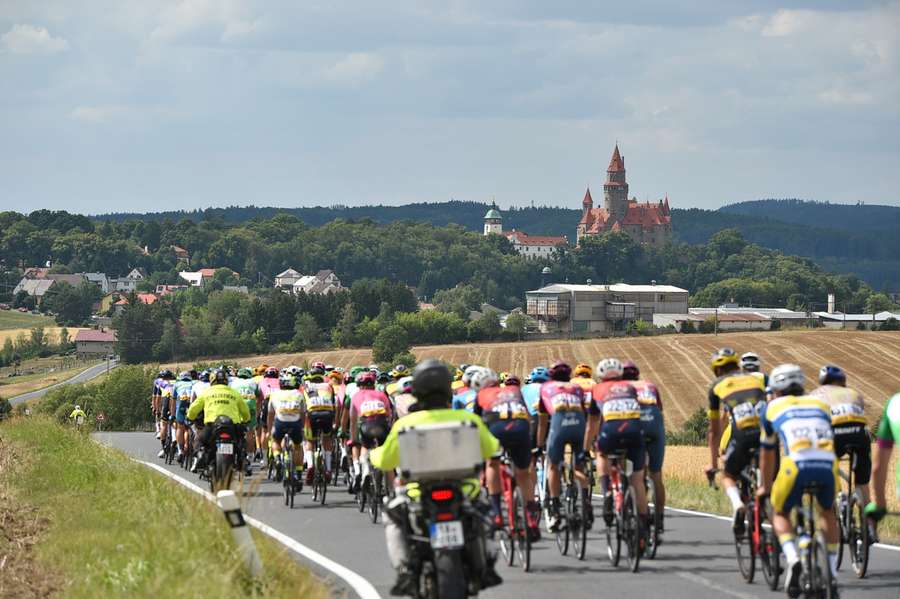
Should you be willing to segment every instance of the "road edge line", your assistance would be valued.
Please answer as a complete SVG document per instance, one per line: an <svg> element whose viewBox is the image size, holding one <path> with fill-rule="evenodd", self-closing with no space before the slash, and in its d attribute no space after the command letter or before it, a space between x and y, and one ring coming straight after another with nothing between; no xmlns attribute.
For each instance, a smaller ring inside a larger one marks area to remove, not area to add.
<svg viewBox="0 0 900 599"><path fill-rule="evenodd" d="M244 519L252 526L289 549L340 577L361 599L381 599L381 596L370 582L357 573L304 545L287 535L252 517L245 514ZM133 458L131 459L136 462L148 467L160 473L190 490L196 492L210 501L215 501L215 496L211 493L156 464Z"/></svg>
<svg viewBox="0 0 900 599"><path fill-rule="evenodd" d="M717 519L722 521L731 522L732 518L716 514L668 506L666 506L665 509L673 512ZM900 552L900 546L881 543L876 543L871 546L878 548L896 552ZM602 498L602 495L592 494L593 497L598 498Z"/></svg>

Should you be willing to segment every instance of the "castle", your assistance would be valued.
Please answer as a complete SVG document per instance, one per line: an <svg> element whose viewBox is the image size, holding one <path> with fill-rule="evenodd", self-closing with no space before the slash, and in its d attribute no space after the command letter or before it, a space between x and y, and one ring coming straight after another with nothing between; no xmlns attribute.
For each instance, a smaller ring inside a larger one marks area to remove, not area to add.
<svg viewBox="0 0 900 599"><path fill-rule="evenodd" d="M507 238L517 252L528 258L554 258L558 249L567 247L568 242L566 237L546 236L534 236L515 229L504 231L502 225L502 216L494 203L484 216L484 235L498 234Z"/></svg>
<svg viewBox="0 0 900 599"><path fill-rule="evenodd" d="M616 144L607 172L607 179L603 186L604 201L603 208L594 208L590 190L588 187L582 203L583 210L581 219L577 227L576 240L580 244L582 238L600 235L609 232L623 232L639 243L661 246L672 240L672 228L668 197L657 202L638 202L636 198L628 199L628 186L624 161Z"/></svg>

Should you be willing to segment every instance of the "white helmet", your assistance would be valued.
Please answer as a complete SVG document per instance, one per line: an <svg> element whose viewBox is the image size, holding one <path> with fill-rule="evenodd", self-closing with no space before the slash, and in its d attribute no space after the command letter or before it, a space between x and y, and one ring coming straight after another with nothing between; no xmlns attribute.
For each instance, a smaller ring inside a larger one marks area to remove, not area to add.
<svg viewBox="0 0 900 599"><path fill-rule="evenodd" d="M80 410L80 405L76 404L74 407L74 410Z"/></svg>
<svg viewBox="0 0 900 599"><path fill-rule="evenodd" d="M595 374L598 380L607 380L620 379L623 374L623 368L620 360L613 358L606 358L597 363Z"/></svg>
<svg viewBox="0 0 900 599"><path fill-rule="evenodd" d="M746 372L759 372L761 368L761 359L756 353L750 352L745 352L740 359L740 365L742 370Z"/></svg>
<svg viewBox="0 0 900 599"><path fill-rule="evenodd" d="M498 384L499 380L497 373L489 368L483 367L479 367L471 376L470 386L477 392L481 390Z"/></svg>
<svg viewBox="0 0 900 599"><path fill-rule="evenodd" d="M769 378L769 385L772 390L776 391L787 392L796 387L802 394L805 381L805 377L800 366L793 364L782 364L773 369Z"/></svg>
<svg viewBox="0 0 900 599"><path fill-rule="evenodd" d="M471 382L473 375L483 367L476 365L471 365L466 368L461 378L462 383L467 386L471 386Z"/></svg>

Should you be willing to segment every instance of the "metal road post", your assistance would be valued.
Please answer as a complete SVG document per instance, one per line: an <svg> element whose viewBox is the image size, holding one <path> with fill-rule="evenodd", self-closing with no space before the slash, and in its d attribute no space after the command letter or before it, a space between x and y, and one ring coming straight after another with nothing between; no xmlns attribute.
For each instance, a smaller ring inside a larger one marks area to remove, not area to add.
<svg viewBox="0 0 900 599"><path fill-rule="evenodd" d="M217 504L223 512L231 528L236 543L249 573L256 579L262 572L262 564L261 559L242 514L239 503L233 490L222 490L217 493Z"/></svg>

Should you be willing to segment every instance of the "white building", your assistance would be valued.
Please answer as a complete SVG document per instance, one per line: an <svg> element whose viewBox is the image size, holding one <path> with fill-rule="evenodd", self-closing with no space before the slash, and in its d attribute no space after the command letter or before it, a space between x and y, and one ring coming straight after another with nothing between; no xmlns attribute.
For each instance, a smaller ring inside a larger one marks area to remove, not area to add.
<svg viewBox="0 0 900 599"><path fill-rule="evenodd" d="M875 328L881 325L890 318L900 320L900 313L893 313L888 311L884 311L873 314L848 314L837 312L814 312L813 314L824 327L834 329L849 328L856 329L862 327L869 329Z"/></svg>
<svg viewBox="0 0 900 599"><path fill-rule="evenodd" d="M294 285L303 275L292 268L289 268L275 276L274 283L275 287L282 288L292 288Z"/></svg>
<svg viewBox="0 0 900 599"><path fill-rule="evenodd" d="M514 230L502 233L511 243L516 251L528 258L552 258L555 256L557 249L566 247L568 242L566 237L546 236L532 236L520 231Z"/></svg>
<svg viewBox="0 0 900 599"><path fill-rule="evenodd" d="M332 270L321 270L315 275L310 275L302 276L292 285L293 293L297 294L301 293L312 294L329 294L343 289L340 280Z"/></svg>
<svg viewBox="0 0 900 599"><path fill-rule="evenodd" d="M141 268L133 268L125 277L109 278L109 291L117 291L126 293L135 292L138 284L147 278L147 274Z"/></svg>

